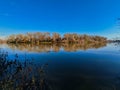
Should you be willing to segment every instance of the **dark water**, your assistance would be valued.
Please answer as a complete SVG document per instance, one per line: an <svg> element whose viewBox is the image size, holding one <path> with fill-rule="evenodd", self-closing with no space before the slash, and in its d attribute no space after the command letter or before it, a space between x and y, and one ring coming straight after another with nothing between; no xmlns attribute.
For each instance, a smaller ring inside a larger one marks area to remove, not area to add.
<svg viewBox="0 0 120 90"><path fill-rule="evenodd" d="M50 88L49 90L120 90L120 46L115 44L116 43L112 43L110 44L97 46L93 45L84 46L74 45L41 45L37 46L33 45L5 45L7 44L0 45L0 48L4 51L6 51L10 54L8 55L9 59L15 59L15 54L17 53L20 59L20 62L24 62L25 58L31 58L35 59L33 61L35 64L34 68L35 67L37 66L38 67L46 64L45 71L46 76L45 77ZM34 71L34 73L37 73L37 71Z"/></svg>

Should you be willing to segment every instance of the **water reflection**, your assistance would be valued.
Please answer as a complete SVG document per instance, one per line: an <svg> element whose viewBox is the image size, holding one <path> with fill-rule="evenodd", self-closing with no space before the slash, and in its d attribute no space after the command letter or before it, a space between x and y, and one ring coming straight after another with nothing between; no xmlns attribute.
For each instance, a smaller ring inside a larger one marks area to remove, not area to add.
<svg viewBox="0 0 120 90"><path fill-rule="evenodd" d="M0 90L120 90L120 56L116 54L117 49L114 49L114 44L116 45L115 43L111 44L105 45L107 44L88 44L84 45L76 44L41 44L37 45L31 44L11 44L1 45L1 48L5 48L7 49L2 49L8 51L8 53L2 52L0 52L0 68L1 66L0 73ZM96 49L92 49L87 51L76 52L68 53L70 52L52 53L44 53L46 54L38 53L24 53L24 51L32 52L47 52L52 51L57 52L61 50L62 49L66 51L86 50L91 48L96 48ZM16 54L10 61L10 59L14 53L10 54L12 49L16 50L15 53L18 53L19 55ZM86 53L89 52L98 52L101 54L91 53ZM23 51L22 54L17 51L18 50L19 50ZM109 54L103 54L108 50ZM101 49L96 50L97 48ZM105 47L104 48L100 48L101 47ZM10 50L8 49L7 48L10 48ZM10 56L11 55L11 57L7 57Z"/></svg>
<svg viewBox="0 0 120 90"><path fill-rule="evenodd" d="M62 44L40 44L38 45L34 44L36 45L32 44L7 44L9 48L13 49L11 50L16 50L16 49L21 51L34 52L48 52L53 51L57 52L61 50L62 49L64 49L64 51L69 51L67 52L73 51L82 50L86 50L91 48L95 48L95 49L106 46L106 43L102 43L94 44L95 43L89 44L76 44L78 43L74 44L60 43Z"/></svg>

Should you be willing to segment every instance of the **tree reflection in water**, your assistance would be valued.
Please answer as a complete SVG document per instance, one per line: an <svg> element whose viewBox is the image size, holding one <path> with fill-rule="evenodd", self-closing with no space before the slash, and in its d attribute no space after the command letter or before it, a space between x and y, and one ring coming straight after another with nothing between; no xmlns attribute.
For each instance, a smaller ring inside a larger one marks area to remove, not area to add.
<svg viewBox="0 0 120 90"><path fill-rule="evenodd" d="M1 67L0 72L0 90L51 90L49 86L47 81L45 72L45 68L47 65L40 66L36 66L33 62L33 59L29 59L29 62L27 58L26 58L24 62L20 62L20 59L18 55L16 53L15 58L14 60L9 60L8 53L6 52L2 52L1 50L0 55L0 69Z"/></svg>
<svg viewBox="0 0 120 90"><path fill-rule="evenodd" d="M65 43L55 44L37 44L39 45L33 44L14 44L10 43L9 45L8 43L8 47L9 47L14 50L16 49L21 51L34 52L48 52L53 51L57 52L61 50L62 49L64 49L64 51L69 51L67 52L73 51L82 50L86 50L91 48L95 48L95 49L106 46L107 43L99 43L95 44L97 43L83 44L76 44L78 43L70 44Z"/></svg>
<svg viewBox="0 0 120 90"><path fill-rule="evenodd" d="M22 63L21 60L17 54L16 53L15 58L14 60L10 60L8 56L8 53L1 50L0 55L0 69L0 90L54 90L50 87L53 87L47 82L49 82L47 78L46 77L46 67L48 64L43 65L41 66L37 66L32 58L28 59L30 58L25 57L25 59ZM37 44L39 45L31 44L14 44L10 43L12 44L7 44L8 47L15 50L18 50L30 52L48 52L52 51L57 52L61 50L62 49L64 49L64 51L69 51L67 52L81 50L86 50L91 48L95 48L95 49L106 46L106 43L102 43L92 44L94 43L88 44L69 44L65 43L55 44Z"/></svg>

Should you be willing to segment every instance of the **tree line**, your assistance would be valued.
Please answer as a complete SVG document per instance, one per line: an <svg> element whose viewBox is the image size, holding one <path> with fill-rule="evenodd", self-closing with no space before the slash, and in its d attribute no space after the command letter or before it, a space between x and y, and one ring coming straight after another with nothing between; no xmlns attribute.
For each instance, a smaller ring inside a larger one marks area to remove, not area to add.
<svg viewBox="0 0 120 90"><path fill-rule="evenodd" d="M6 40L0 39L0 43L6 43Z"/></svg>
<svg viewBox="0 0 120 90"><path fill-rule="evenodd" d="M82 35L74 33L67 33L62 36L58 33L52 33L52 34L48 32L43 33L39 32L35 32L37 33L31 33L21 34L11 35L7 38L6 42L9 43L30 43L34 44L47 43L81 43L79 44L83 43L81 44L85 43L83 44L92 43L103 43L107 42L107 38L100 36L86 35L87 34Z"/></svg>

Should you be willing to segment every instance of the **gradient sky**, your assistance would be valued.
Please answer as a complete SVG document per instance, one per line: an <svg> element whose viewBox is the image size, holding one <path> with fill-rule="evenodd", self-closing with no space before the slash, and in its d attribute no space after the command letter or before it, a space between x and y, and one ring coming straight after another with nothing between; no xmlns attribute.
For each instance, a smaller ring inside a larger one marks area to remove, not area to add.
<svg viewBox="0 0 120 90"><path fill-rule="evenodd" d="M36 32L38 31L43 32L58 32L62 34L68 32L68 33L73 32L79 33L84 34L82 33L90 34L105 35L109 37L114 36L116 36L120 30L117 26L118 23L117 18L120 17L120 0L0 0L0 35L2 36L14 33Z"/></svg>

